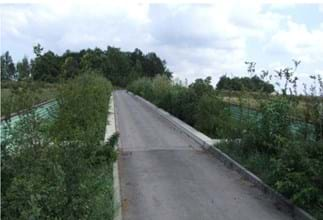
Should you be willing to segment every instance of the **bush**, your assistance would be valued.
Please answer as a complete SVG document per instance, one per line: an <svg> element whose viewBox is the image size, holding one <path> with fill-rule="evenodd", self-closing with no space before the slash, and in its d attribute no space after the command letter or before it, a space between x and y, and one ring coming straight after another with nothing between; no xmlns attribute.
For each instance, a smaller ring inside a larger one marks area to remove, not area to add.
<svg viewBox="0 0 323 220"><path fill-rule="evenodd" d="M273 166L272 175L275 180L274 186L277 190L285 195L298 205L311 210L314 212L319 210L323 203L323 161L323 142L311 142L313 143L305 142L302 143L293 141L288 143L288 145L280 151L279 155L271 160Z"/></svg>
<svg viewBox="0 0 323 220"><path fill-rule="evenodd" d="M287 99L283 98L279 98L263 103L260 110L261 116L257 118L251 118L243 120L243 125L246 130L242 134L242 146L246 151L249 148L257 148L257 150L271 154L276 153L280 149L278 148L283 148L291 134L290 131L291 121L289 117L291 106Z"/></svg>
<svg viewBox="0 0 323 220"><path fill-rule="evenodd" d="M288 142L274 155L268 153L263 151L258 151L257 148L249 148L247 152L241 146L239 142L235 141L231 141L227 142L222 142L216 146L228 154L234 159L261 178L265 182L288 198L297 205L309 211L318 219L322 219L323 215L322 204L323 206L323 174L323 142Z"/></svg>
<svg viewBox="0 0 323 220"><path fill-rule="evenodd" d="M200 99L197 106L196 116L196 128L202 131L211 136L216 137L226 137L230 132L230 113L225 103L214 93L209 94L204 94Z"/></svg>
<svg viewBox="0 0 323 220"><path fill-rule="evenodd" d="M210 84L211 80L209 77L204 80L202 79L198 79L187 88L180 85L174 85L166 76L158 76L153 79L144 78L135 81L129 85L128 89L150 101L156 105L171 113L189 124L214 137L221 137L230 132L230 123L227 123L230 118L230 114L227 107L221 98L219 98Z"/></svg>
<svg viewBox="0 0 323 220"><path fill-rule="evenodd" d="M52 120L40 119L32 108L27 112L13 129L9 129L7 143L1 142L1 171L2 175L1 182L1 206L2 210L1 215L2 219L113 219L113 211L112 163L116 157L113 147L116 143L117 135L113 136L108 143L102 143L108 112L108 105L112 87L108 81L97 75L92 74L81 76L59 87L58 108Z"/></svg>
<svg viewBox="0 0 323 220"><path fill-rule="evenodd" d="M153 97L152 95L153 93L152 84L150 79L148 78L142 78L133 82L129 85L128 86L128 90L133 92L134 93L146 98L148 100L152 101Z"/></svg>

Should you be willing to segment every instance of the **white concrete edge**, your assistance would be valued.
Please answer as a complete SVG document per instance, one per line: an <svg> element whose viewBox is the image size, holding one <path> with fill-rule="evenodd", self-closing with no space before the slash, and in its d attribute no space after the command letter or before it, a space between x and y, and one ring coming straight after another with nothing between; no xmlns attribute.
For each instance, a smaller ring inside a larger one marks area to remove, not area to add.
<svg viewBox="0 0 323 220"><path fill-rule="evenodd" d="M114 197L113 195L114 203L114 220L122 220L121 204L120 193L119 173L118 164L118 158L113 164L113 181ZM115 108L114 102L114 98L113 93L111 94L109 105L109 112L107 122L105 135L104 140L106 143L112 135L117 131ZM118 147L118 143L115 147L116 148Z"/></svg>
<svg viewBox="0 0 323 220"><path fill-rule="evenodd" d="M253 183L256 187L260 189L278 202L282 203L286 208L286 210L292 212L293 217L298 220L314 220L316 219L304 210L300 208L295 205L289 200L262 181L260 178L244 167L225 153L213 145L220 143L222 141L218 139L212 139L197 130L164 110L158 107L141 97L136 95L129 91L126 91L131 95L149 107L160 115L164 119L168 121L181 132L182 132L193 140L199 144L205 149L215 154L217 158L221 160L224 164L235 170L248 180Z"/></svg>

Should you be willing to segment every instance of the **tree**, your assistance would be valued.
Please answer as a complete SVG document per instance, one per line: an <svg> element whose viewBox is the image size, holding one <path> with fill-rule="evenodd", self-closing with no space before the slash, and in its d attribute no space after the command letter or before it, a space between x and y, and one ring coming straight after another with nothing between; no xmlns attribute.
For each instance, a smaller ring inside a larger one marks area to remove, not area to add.
<svg viewBox="0 0 323 220"><path fill-rule="evenodd" d="M66 79L75 77L78 73L80 69L79 66L79 62L78 64L77 60L72 57L67 57L64 62L62 66L62 69L63 77L66 78Z"/></svg>
<svg viewBox="0 0 323 220"><path fill-rule="evenodd" d="M128 83L128 78L129 74L131 71L131 61L129 55L128 57L126 53L121 52L119 48L109 47L108 46L106 53L106 62L105 71L104 71L107 75L108 79L110 79L112 83L118 85L122 86L126 86Z"/></svg>
<svg viewBox="0 0 323 220"><path fill-rule="evenodd" d="M18 62L17 65L18 78L19 80L23 80L27 79L30 75L31 68L27 57L24 57L21 62Z"/></svg>
<svg viewBox="0 0 323 220"><path fill-rule="evenodd" d="M271 83L266 82L257 76L247 77L240 77L242 78L237 77L233 77L232 79L225 75L220 77L220 79L216 86L217 90L229 90L240 91L244 89L251 91L262 91L268 93L274 92L274 87Z"/></svg>
<svg viewBox="0 0 323 220"><path fill-rule="evenodd" d="M10 57L9 51L6 51L1 57L1 80L11 80L15 78L16 69L11 56Z"/></svg>
<svg viewBox="0 0 323 220"><path fill-rule="evenodd" d="M101 72L105 63L105 56L104 51L98 48L96 48L93 50L89 49L85 51L83 55L82 54L80 64L82 71L84 71L93 70Z"/></svg>
<svg viewBox="0 0 323 220"><path fill-rule="evenodd" d="M42 55L35 55L37 56L34 61L33 59L32 66L32 75L34 80L38 80L50 82L54 82L58 80L58 77L60 73L60 68L61 66L59 57L52 52L50 51L49 51Z"/></svg>
<svg viewBox="0 0 323 220"><path fill-rule="evenodd" d="M84 49L78 52L73 52L67 49L65 53L59 56L50 51L45 52L43 47L39 44L38 44L33 47L35 58L29 62L31 67L28 68L28 60L25 59L17 64L18 71L20 76L20 80L25 79L30 71L34 80L38 80L50 82L54 82L61 78L73 78L74 76L87 71L99 73L103 75L112 82L116 86L126 87L131 82L141 77L147 77L152 78L158 75L165 75L169 80L172 76L172 73L167 69L166 62L157 56L156 53L151 52L145 55L141 50L136 48L133 52L122 51L118 48L108 46L106 50L103 50L99 48L91 49ZM3 65L1 71L7 74L3 74L2 78L9 79L7 72L2 69L8 70L7 65ZM4 55L1 59L1 63L4 63Z"/></svg>
<svg viewBox="0 0 323 220"><path fill-rule="evenodd" d="M161 60L154 52L151 52L144 56L144 66L143 64L145 74L150 77L153 77L159 74L161 75L165 73L166 69L165 67L166 63L166 62Z"/></svg>
<svg viewBox="0 0 323 220"><path fill-rule="evenodd" d="M209 93L213 91L213 86L211 84L211 77L209 76L205 78L207 79L196 79L195 82L189 85L189 88L193 90L197 96L198 97L200 97L205 94Z"/></svg>
<svg viewBox="0 0 323 220"><path fill-rule="evenodd" d="M42 55L41 52L42 54L43 49L39 43L37 45L33 47L34 54L38 57Z"/></svg>
<svg viewBox="0 0 323 220"><path fill-rule="evenodd" d="M211 93L207 93L201 96L197 104L197 110L195 116L196 122L196 126L199 130L204 132L209 135L215 137L227 137L226 134L228 134L230 123L231 118L230 117L230 113L228 109L226 104L213 92Z"/></svg>

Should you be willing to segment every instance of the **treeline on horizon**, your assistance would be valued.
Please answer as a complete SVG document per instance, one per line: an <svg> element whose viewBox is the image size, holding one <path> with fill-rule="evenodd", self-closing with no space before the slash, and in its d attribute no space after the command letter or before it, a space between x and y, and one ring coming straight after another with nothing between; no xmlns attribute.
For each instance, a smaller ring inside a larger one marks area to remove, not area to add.
<svg viewBox="0 0 323 220"><path fill-rule="evenodd" d="M35 56L35 58L29 61L27 57L25 57L15 65L8 51L1 56L1 80L25 80L29 79L53 83L57 82L62 79L69 79L81 74L89 70L103 75L113 83L113 85L124 87L130 82L141 77L153 77L157 75L164 75L171 79L172 73L166 68L166 61L158 57L156 53L152 52L145 54L140 50L136 48L133 52L126 52L122 51L118 48L108 46L106 50L103 50L99 48L91 49L84 49L78 52L74 52L67 50L62 55L58 55L49 50L45 52L43 48L39 44L33 48Z"/></svg>
<svg viewBox="0 0 323 220"><path fill-rule="evenodd" d="M42 46L39 44L33 47L35 58L30 60L26 56L15 64L8 50L1 57L1 81L12 80L17 81L32 80L53 83L73 78L89 70L94 71L105 76L108 79L116 86L125 87L134 80L144 77L152 78L158 75L164 75L171 80L172 72L167 68L166 61L160 58L156 53L152 52L145 54L137 47L133 52L123 51L119 48L108 46L105 51L99 48L91 49L84 49L77 52L67 50L62 55L58 55L49 50L45 52ZM223 75L217 84L216 88L220 90L228 90L239 91L243 90L254 91L262 91L267 93L271 93L275 90L273 85L263 80L257 76L249 77L236 77L230 78L225 75Z"/></svg>
<svg viewBox="0 0 323 220"><path fill-rule="evenodd" d="M251 77L236 77L230 78L225 75L223 75L219 80L219 81L216 86L217 89L221 90L240 91L244 90L251 91L260 91L268 93L271 93L275 91L274 86L268 82L266 82L256 75L255 75Z"/></svg>

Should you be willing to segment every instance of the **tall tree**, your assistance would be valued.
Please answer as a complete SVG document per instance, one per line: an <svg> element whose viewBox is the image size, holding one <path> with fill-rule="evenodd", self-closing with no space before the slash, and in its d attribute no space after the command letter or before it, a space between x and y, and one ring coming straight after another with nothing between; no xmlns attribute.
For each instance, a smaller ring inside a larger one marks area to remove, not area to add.
<svg viewBox="0 0 323 220"><path fill-rule="evenodd" d="M11 80L15 78L16 69L11 56L10 57L9 51L6 51L1 57L0 61L1 63L1 80Z"/></svg>
<svg viewBox="0 0 323 220"><path fill-rule="evenodd" d="M66 58L62 66L62 69L63 77L66 79L75 77L79 72L80 68L79 69L79 64L76 59L70 56Z"/></svg>
<svg viewBox="0 0 323 220"><path fill-rule="evenodd" d="M84 52L84 55L81 50L81 55L82 54L80 64L81 68L83 71L88 70L102 71L103 66L105 61L105 55L103 51L99 48L95 48L94 50L89 49Z"/></svg>
<svg viewBox="0 0 323 220"><path fill-rule="evenodd" d="M52 52L48 51L42 55L40 54L36 55L37 57L33 60L32 65L32 75L34 80L40 80L49 82L53 82L57 81L61 70L60 69L61 66L59 57Z"/></svg>
<svg viewBox="0 0 323 220"><path fill-rule="evenodd" d="M144 67L144 71L149 77L153 77L159 74L161 74L165 73L166 68L165 67L165 61L162 61L155 53L151 52L146 55L145 54Z"/></svg>
<svg viewBox="0 0 323 220"><path fill-rule="evenodd" d="M122 51L118 48L108 46L106 50L103 50L99 48L91 49L84 49L78 52L74 52L67 50L61 56L57 55L50 51L44 51L44 49L39 43L33 47L35 58L30 63L31 69L30 71L33 79L43 81L54 82L61 78L71 78L80 73L86 71L93 71L101 74L108 78L112 83L118 86L125 87L131 82L141 77L154 77L157 75L164 75L169 79L173 74L167 69L166 62L157 56L157 54L152 52L145 54L140 50L136 49L132 52ZM28 70L27 72L28 60L24 60L16 64L20 75L20 80L26 77ZM4 78L9 78L5 74Z"/></svg>
<svg viewBox="0 0 323 220"><path fill-rule="evenodd" d="M204 79L196 79L195 82L189 85L189 88L194 91L198 98L199 96L199 99L202 95L211 93L213 90L213 85L212 87L211 82L212 78L209 76Z"/></svg>
<svg viewBox="0 0 323 220"><path fill-rule="evenodd" d="M29 78L31 69L29 62L27 57L25 56L20 63L19 61L16 66L18 74L18 79L20 80L24 80L28 78Z"/></svg>
<svg viewBox="0 0 323 220"><path fill-rule="evenodd" d="M108 74L107 76L114 84L122 86L126 86L128 82L128 76L131 71L131 62L130 58L126 53L122 52L121 52L119 48L112 47L108 47L106 53L107 60L105 61L107 62L106 69L104 72Z"/></svg>

